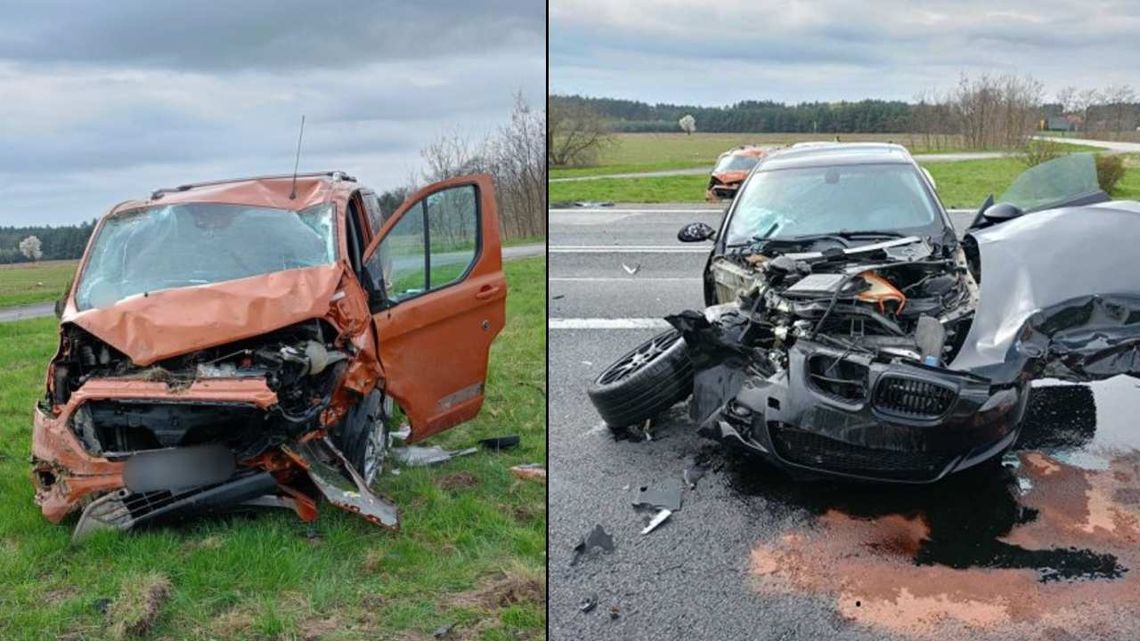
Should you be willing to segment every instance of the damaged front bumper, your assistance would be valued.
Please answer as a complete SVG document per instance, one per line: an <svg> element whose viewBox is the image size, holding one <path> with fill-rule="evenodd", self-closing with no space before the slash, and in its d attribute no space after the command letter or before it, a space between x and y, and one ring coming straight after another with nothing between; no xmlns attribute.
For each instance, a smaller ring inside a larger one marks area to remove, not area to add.
<svg viewBox="0 0 1140 641"><path fill-rule="evenodd" d="M998 456L1015 443L1027 396L1022 384L998 386L981 377L958 371L900 361L888 363L862 361L834 348L804 340L789 349L788 367L770 378L746 373L747 369L721 365L697 373L692 410L705 436L743 448L799 476L835 476L862 480L904 483L930 483Z"/></svg>
<svg viewBox="0 0 1140 641"><path fill-rule="evenodd" d="M200 379L179 390L159 381L92 379L75 391L54 416L37 406L34 417L32 460L36 502L49 522L59 523L76 510L83 510L74 534L77 539L97 529L127 529L154 522L254 506L291 508L305 522L316 518L316 502L322 495L336 506L360 514L379 526L398 528L397 507L372 493L340 451L318 431L264 446L252 457L232 444L238 435L232 433L194 444L118 451L92 447L78 436L91 421L80 412L114 413L129 424L132 413L175 407L187 423L196 416L232 416L231 427L244 420L256 429L256 419L277 406L277 396L262 377Z"/></svg>

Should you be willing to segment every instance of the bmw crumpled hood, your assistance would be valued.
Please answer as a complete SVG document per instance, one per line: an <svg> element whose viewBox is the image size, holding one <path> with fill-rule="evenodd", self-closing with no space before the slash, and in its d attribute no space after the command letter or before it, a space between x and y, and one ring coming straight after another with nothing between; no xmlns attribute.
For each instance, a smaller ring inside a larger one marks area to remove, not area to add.
<svg viewBox="0 0 1140 641"><path fill-rule="evenodd" d="M1138 276L1136 247L1140 246L1140 202L1112 201L1094 205L1062 208L1033 213L969 234L978 245L981 267L980 298L973 323L958 355L949 367L973 372L1006 382L1031 369L1031 375L1055 376L1076 380L1089 380L1121 374L1140 375L1140 280Z"/></svg>
<svg viewBox="0 0 1140 641"><path fill-rule="evenodd" d="M70 303L60 321L77 325L130 357L136 365L146 366L171 357L259 335L302 321L325 316L341 279L343 266L338 264L294 269L212 284L164 290L127 297L108 307L77 311Z"/></svg>

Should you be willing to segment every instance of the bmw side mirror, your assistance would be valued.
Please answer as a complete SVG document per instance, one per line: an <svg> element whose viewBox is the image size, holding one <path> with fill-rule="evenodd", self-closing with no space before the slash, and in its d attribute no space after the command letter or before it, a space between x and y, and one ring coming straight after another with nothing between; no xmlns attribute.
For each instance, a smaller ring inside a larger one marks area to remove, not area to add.
<svg viewBox="0 0 1140 641"><path fill-rule="evenodd" d="M715 239L716 234L716 230L704 222L694 222L684 226L678 231L677 238L680 242L700 242L708 240Z"/></svg>
<svg viewBox="0 0 1140 641"><path fill-rule="evenodd" d="M995 223L1013 219L1019 217L1025 212L1013 204L1007 203L997 203L985 209L983 216L988 220Z"/></svg>

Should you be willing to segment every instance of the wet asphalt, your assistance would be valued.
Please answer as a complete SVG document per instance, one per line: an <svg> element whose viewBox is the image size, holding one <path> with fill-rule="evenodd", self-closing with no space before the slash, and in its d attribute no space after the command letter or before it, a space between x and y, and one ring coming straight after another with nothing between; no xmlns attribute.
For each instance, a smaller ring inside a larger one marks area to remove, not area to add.
<svg viewBox="0 0 1140 641"><path fill-rule="evenodd" d="M611 361L659 331L650 321L702 303L699 277L705 254L678 250L674 232L684 223L702 219L715 227L720 209L653 205L637 209L553 210L550 219L550 510L550 635L552 639L884 639L1135 638L1140 630L1140 552L1140 425L1140 390L1132 379L1114 379L1090 387L1047 384L1035 388L1021 441L1003 465L919 489L840 483L797 483L757 461L728 452L695 435L682 403L660 418L651 430L651 440L615 440L593 410L585 393L586 384ZM683 507L648 536L638 533L651 515L632 508L639 489L680 477L686 468L698 464L710 470L683 497ZM614 552L588 552L575 559L574 546L599 523L614 538ZM582 601L597 602L587 613L580 610Z"/></svg>

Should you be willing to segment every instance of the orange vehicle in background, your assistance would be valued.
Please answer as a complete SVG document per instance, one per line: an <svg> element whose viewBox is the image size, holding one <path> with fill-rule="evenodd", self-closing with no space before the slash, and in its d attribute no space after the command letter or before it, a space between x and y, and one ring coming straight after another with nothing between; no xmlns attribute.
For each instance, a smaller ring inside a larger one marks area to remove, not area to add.
<svg viewBox="0 0 1140 641"><path fill-rule="evenodd" d="M45 394L35 408L32 462L37 504L52 523L82 510L75 536L100 528L128 529L137 525L248 505L284 506L311 521L321 498L384 527L398 527L397 507L372 492L396 430L405 442L414 442L475 417L482 405L490 345L505 323L506 284L502 270L498 219L491 177L480 175L450 179L419 190L389 216L382 215L376 194L340 171L193 184L154 192L148 199L118 204L98 222L62 309L59 349L47 369ZM408 423L398 429L397 407Z"/></svg>
<svg viewBox="0 0 1140 641"><path fill-rule="evenodd" d="M754 146L743 146L720 154L714 168L711 173L706 193L706 201L732 200L741 184L751 170L767 152L765 148Z"/></svg>

